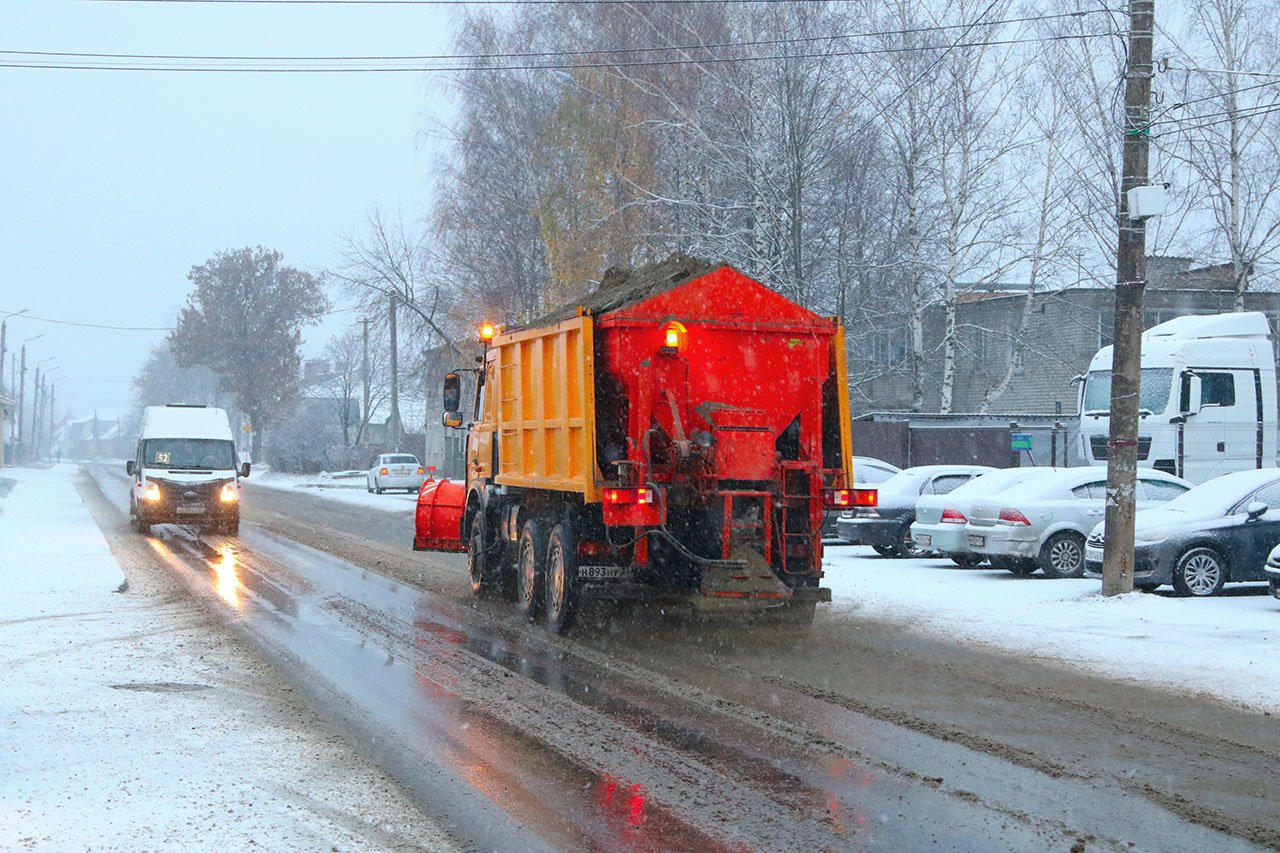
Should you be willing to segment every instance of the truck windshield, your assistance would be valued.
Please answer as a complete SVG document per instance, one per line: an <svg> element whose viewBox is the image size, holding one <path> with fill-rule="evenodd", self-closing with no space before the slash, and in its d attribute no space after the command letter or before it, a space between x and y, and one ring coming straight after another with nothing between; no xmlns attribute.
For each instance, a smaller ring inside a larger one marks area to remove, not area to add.
<svg viewBox="0 0 1280 853"><path fill-rule="evenodd" d="M227 440L177 438L146 439L143 443L143 465L148 468L187 469L214 469L225 470L235 468L234 442Z"/></svg>
<svg viewBox="0 0 1280 853"><path fill-rule="evenodd" d="M1173 368L1146 368L1141 370L1139 400L1139 410L1151 414L1165 412L1171 395L1173 377ZM1108 415L1110 406L1112 371L1092 371L1087 375L1082 404L1082 413L1092 415Z"/></svg>

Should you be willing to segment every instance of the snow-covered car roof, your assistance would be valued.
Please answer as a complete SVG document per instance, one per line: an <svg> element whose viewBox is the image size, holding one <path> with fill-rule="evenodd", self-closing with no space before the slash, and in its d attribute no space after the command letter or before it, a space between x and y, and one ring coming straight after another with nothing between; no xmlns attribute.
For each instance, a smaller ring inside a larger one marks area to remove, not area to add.
<svg viewBox="0 0 1280 853"><path fill-rule="evenodd" d="M1107 474L1106 468L1102 466L1082 466L1051 471L1046 474L1015 486L1006 493L1011 496L1038 497L1057 491L1068 491L1084 484L1101 480L1106 480ZM1138 474L1140 479L1168 482L1190 487L1190 483L1182 479L1158 470L1147 468L1140 468Z"/></svg>

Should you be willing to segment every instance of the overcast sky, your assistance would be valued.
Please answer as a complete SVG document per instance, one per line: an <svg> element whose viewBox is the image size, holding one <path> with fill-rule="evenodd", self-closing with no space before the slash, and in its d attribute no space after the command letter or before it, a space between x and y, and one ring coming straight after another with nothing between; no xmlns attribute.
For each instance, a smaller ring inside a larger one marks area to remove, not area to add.
<svg viewBox="0 0 1280 853"><path fill-rule="evenodd" d="M432 145L421 137L430 117L449 114L438 81L417 73L339 74L205 74L0 68L0 314L27 309L31 317L115 326L164 327L171 325L189 290L186 272L221 249L260 244L281 251L290 265L318 270L335 263L341 234L356 230L374 204L419 216L427 204ZM213 55L377 55L446 53L449 36L448 7L93 2L89 0L0 0L0 50ZM129 405L129 381L163 331L111 331L12 317L8 322L10 352L34 335L44 335L28 345L28 383L35 363L53 356L60 415L65 402L80 418ZM339 313L306 334L309 353L355 317ZM14 395L6 356L4 393Z"/></svg>

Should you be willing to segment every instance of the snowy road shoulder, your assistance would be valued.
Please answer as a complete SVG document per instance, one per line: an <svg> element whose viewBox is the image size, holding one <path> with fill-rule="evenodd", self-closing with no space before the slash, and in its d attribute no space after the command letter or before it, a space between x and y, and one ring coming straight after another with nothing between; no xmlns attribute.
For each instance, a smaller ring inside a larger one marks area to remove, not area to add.
<svg viewBox="0 0 1280 853"><path fill-rule="evenodd" d="M1020 578L1004 570L958 568L948 560L896 560L877 557L868 547L827 547L824 582L832 588L834 611L892 622L959 644L975 644L1008 653L1011 666L1024 659L1060 662L1079 669L1190 693L1197 693L1268 711L1280 711L1280 602L1255 587L1228 588L1228 595L1210 599L1185 599L1159 594L1134 593L1114 599L1100 596L1100 581Z"/></svg>
<svg viewBox="0 0 1280 853"><path fill-rule="evenodd" d="M329 500L372 508L390 513L411 513L416 509L417 493L389 492L379 495L367 492L364 475L347 476L350 472L334 475L326 472L314 475L294 475L272 472L259 475L256 474L244 482L245 488L251 489L258 488L297 491Z"/></svg>
<svg viewBox="0 0 1280 853"><path fill-rule="evenodd" d="M451 849L446 833L420 813L385 774L358 756L293 695L270 667L260 661L175 580L150 562L150 541L123 533L124 549L115 552L75 488L76 467L63 464L49 471L2 468L0 476L18 481L0 505L0 670L6 674L0 709L0 850ZM117 593L127 575L129 590Z"/></svg>

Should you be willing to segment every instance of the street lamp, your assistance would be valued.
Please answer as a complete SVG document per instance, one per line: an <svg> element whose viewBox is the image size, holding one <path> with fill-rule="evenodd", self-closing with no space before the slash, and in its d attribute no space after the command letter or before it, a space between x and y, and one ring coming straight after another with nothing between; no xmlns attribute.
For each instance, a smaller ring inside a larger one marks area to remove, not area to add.
<svg viewBox="0 0 1280 853"><path fill-rule="evenodd" d="M20 311L6 313L0 321L0 396L4 395L4 385L3 372L4 358L6 353L7 321L8 317L18 316L27 312L27 308Z"/></svg>

